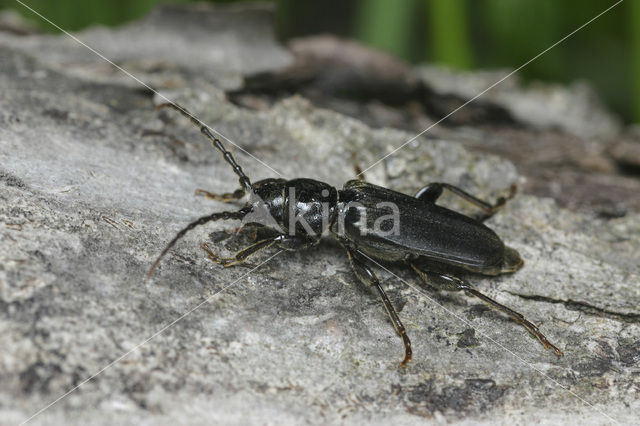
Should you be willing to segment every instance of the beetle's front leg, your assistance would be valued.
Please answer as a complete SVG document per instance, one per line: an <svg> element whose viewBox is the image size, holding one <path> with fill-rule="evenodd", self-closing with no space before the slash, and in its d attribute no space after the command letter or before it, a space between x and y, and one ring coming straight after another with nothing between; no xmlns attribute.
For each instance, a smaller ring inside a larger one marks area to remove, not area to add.
<svg viewBox="0 0 640 426"><path fill-rule="evenodd" d="M250 211L242 208L240 211L235 212L231 211L219 212L206 216L204 216L190 223L184 228L178 232L156 259L147 273L146 280L149 280L153 272L160 262L168 252L176 243L179 240L188 232L197 227L206 224L206 223L221 220L240 220L244 218L246 214Z"/></svg>
<svg viewBox="0 0 640 426"><path fill-rule="evenodd" d="M367 266L363 257L356 251L347 247L347 253L354 272L360 281L366 285L375 286L382 300L386 310L397 333L401 337L403 341L405 351L405 355L401 365L403 368L412 358L412 354L411 343L406 331L391 302L380 284L379 280L371 269Z"/></svg>
<svg viewBox="0 0 640 426"><path fill-rule="evenodd" d="M215 254L206 242L201 244L201 248L207 252L207 258L216 263L220 264L226 268L235 264L242 263L251 255L257 252L265 249L273 245L275 242L273 238L259 241L252 245L240 251L233 257L222 257Z"/></svg>
<svg viewBox="0 0 640 426"><path fill-rule="evenodd" d="M477 297L486 303L503 312L523 326L543 344L546 349L553 349L558 356L562 356L563 352L549 341L539 330L538 327L529 321L521 314L495 301L472 287L467 281L460 278L438 272L426 271L420 268L413 263L410 263L411 267L428 283L436 286L441 289L448 291L463 291L469 295Z"/></svg>
<svg viewBox="0 0 640 426"><path fill-rule="evenodd" d="M309 238L280 234L273 237L261 240L242 250L232 257L222 257L215 254L206 242L202 244L201 248L207 252L207 258L214 262L222 265L226 267L245 262L248 257L256 253L274 245L284 250L292 251L304 249L316 243L316 241Z"/></svg>
<svg viewBox="0 0 640 426"><path fill-rule="evenodd" d="M221 193L223 194L214 193L201 189L196 189L195 194L197 196L202 196L209 199L217 201L226 202L224 203L233 202L239 200L245 196L245 190L241 188L231 193Z"/></svg>

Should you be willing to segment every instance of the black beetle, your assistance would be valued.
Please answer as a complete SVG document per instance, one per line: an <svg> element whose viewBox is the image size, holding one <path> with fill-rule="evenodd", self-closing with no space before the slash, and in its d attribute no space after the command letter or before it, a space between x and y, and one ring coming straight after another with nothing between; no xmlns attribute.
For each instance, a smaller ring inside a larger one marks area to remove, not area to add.
<svg viewBox="0 0 640 426"><path fill-rule="evenodd" d="M292 179L265 179L252 184L232 155L204 124L181 105L168 103L158 106L172 108L189 118L223 155L238 176L241 188L232 193L214 194L199 189L196 193L224 202L242 199L248 192L252 198L240 210L219 212L204 216L190 223L171 240L153 264L147 275L147 280L161 260L180 238L197 226L216 220L242 220L247 224L275 228L277 233L242 250L233 257L225 258L215 255L206 244L201 245L212 261L227 266L245 261L247 257L272 245L285 250L300 250L317 244L325 231L330 232L345 248L355 275L364 284L374 286L380 295L394 328L403 340L405 355L401 365L405 366L412 357L411 344L404 327L375 274L367 264L367 258L388 262L403 262L411 267L429 284L446 291L465 291L507 314L533 334L547 349L552 348L560 356L563 352L548 341L535 325L518 313L477 291L465 280L454 275L461 272L495 275L514 272L524 264L517 251L505 245L496 233L482 223L506 203L506 198L500 198L496 204L491 205L454 186L443 183L432 183L419 190L414 197L359 180L350 180L340 191L326 183L306 178ZM483 215L473 218L434 204L445 188L482 209ZM513 186L511 196L516 192Z"/></svg>

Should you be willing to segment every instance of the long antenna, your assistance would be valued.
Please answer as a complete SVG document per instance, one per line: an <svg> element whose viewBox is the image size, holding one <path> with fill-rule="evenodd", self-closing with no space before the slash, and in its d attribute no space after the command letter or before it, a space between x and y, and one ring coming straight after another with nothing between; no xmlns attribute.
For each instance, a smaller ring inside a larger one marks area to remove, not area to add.
<svg viewBox="0 0 640 426"><path fill-rule="evenodd" d="M238 176L241 187L251 194L253 191L250 180L243 171L241 167L237 163L233 156L224 146L221 141L212 134L208 127L185 108L178 104L170 102L158 105L157 109L168 107L172 108L178 111L183 115L191 120L192 123L199 127L201 132L209 139L210 139L214 147L218 149L223 155L227 163L231 165L234 171Z"/></svg>

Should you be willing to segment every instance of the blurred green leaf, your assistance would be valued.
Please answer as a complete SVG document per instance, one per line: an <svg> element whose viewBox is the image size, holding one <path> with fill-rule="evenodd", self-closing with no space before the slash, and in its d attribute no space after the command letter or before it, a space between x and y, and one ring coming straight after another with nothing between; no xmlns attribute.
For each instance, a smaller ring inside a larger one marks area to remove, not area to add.
<svg viewBox="0 0 640 426"><path fill-rule="evenodd" d="M393 53L404 59L409 59L411 53L410 42L412 15L415 4L415 0L359 0L357 11L356 37L365 43Z"/></svg>
<svg viewBox="0 0 640 426"><path fill-rule="evenodd" d="M565 35L560 30L561 19L567 4L556 0L515 0L511 1L497 0L485 0L481 2L479 13L483 16L484 25L481 30L487 34L489 40L490 48L482 52L483 60L486 66L516 68L555 43ZM528 65L524 73L534 75L546 79L553 78L562 73L564 45L559 45Z"/></svg>
<svg viewBox="0 0 640 426"><path fill-rule="evenodd" d="M472 65L472 54L469 42L469 35L467 19L467 0L427 0L428 9L427 24L431 51L430 60L456 68L469 69Z"/></svg>
<svg viewBox="0 0 640 426"><path fill-rule="evenodd" d="M279 33L290 37L329 31L344 36L354 36L364 42L387 51L412 62L433 61L459 68L518 67L616 2L612 0L326 0L319 1L273 0L278 7L277 22ZM627 0L525 67L520 74L528 80L537 79L568 83L576 79L587 79L593 82L606 100L627 119L640 122L640 0ZM160 3L187 3L196 0L20 0L66 30L76 31L93 24L116 25L141 17ZM14 0L0 0L0 8L13 8L45 31L57 31ZM235 0L216 0L227 4Z"/></svg>
<svg viewBox="0 0 640 426"><path fill-rule="evenodd" d="M635 122L640 124L640 1L635 0L630 2L627 6L629 7L628 20L628 27L630 35L630 48L629 48L631 63L631 71L630 73L632 77L634 107L633 116Z"/></svg>

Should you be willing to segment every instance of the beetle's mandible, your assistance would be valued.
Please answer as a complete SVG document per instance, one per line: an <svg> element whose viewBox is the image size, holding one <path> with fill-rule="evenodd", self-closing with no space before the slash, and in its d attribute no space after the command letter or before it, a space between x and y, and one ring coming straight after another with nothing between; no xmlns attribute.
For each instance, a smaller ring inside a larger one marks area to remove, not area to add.
<svg viewBox="0 0 640 426"><path fill-rule="evenodd" d="M258 241L229 258L219 257L204 243L209 259L226 267L243 262L251 255L272 246L287 250L300 250L317 244L325 230L334 236L345 249L354 273L361 282L376 288L394 327L404 344L403 368L412 358L411 342L401 321L370 265L369 259L406 264L430 285L445 291L463 291L478 298L509 316L523 326L545 346L562 356L562 351L548 341L536 326L519 313L493 300L472 287L465 279L459 277L460 273L468 272L486 275L495 275L516 272L524 263L517 251L505 245L496 233L482 223L504 205L507 199L501 197L495 205L487 203L454 186L443 183L432 183L419 190L413 197L359 180L350 180L340 191L326 183L306 178L292 179L266 179L252 183L232 155L201 121L183 107L173 102L158 106L173 108L190 119L221 153L239 178L240 188L233 193L215 194L200 190L196 191L210 198L226 202L238 200L249 194L251 199L239 210L219 212L204 216L190 223L171 240L155 261L147 274L148 279L161 260L180 238L199 225L218 220L242 220L257 226L266 226L277 230L277 235ZM445 189L477 206L484 213L473 218L437 205L436 201ZM371 223L378 224L386 222L388 226L371 230ZM383 206L397 206L392 215ZM511 196L516 192L513 186Z"/></svg>

